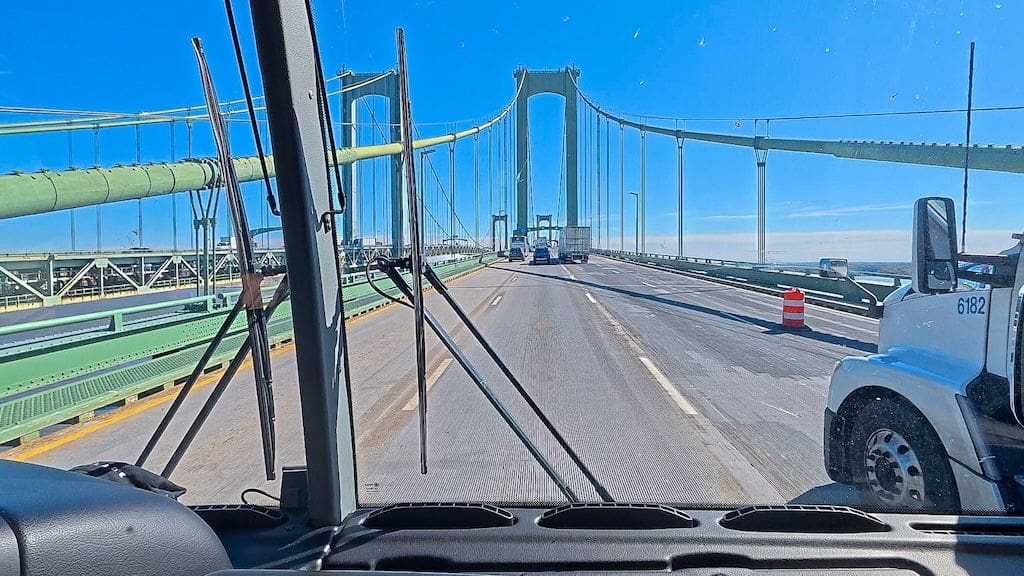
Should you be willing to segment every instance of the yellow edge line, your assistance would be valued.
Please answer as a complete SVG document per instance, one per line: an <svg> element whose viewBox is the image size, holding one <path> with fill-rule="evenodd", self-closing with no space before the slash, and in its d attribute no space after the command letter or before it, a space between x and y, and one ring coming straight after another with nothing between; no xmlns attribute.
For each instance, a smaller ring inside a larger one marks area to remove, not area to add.
<svg viewBox="0 0 1024 576"><path fill-rule="evenodd" d="M64 431L54 433L1 453L0 458L15 461L25 461L49 451L77 440L85 436L127 419L148 409L170 401L176 396L180 388L171 388L147 398L100 415L80 426L74 426ZM370 318L395 305L395 302L388 302L384 306L349 319L345 323L350 325L358 321ZM218 380L224 368L200 377L192 390L204 387ZM271 357L275 357L293 349L294 343L289 343L272 350ZM483 266L477 269L455 277L451 281L462 279L473 273L487 268ZM240 368L247 368L251 366L251 359L245 361Z"/></svg>

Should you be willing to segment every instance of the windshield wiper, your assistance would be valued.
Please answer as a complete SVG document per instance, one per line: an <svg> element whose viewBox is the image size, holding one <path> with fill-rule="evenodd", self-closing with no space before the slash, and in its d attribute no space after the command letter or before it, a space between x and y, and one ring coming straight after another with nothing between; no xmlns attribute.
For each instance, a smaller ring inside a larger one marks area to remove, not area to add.
<svg viewBox="0 0 1024 576"><path fill-rule="evenodd" d="M427 473L426 448L426 398L425 324L430 327L513 432L570 502L580 502L579 498L535 444L451 336L424 306L422 282L424 278L438 291L499 367L525 401L591 484L602 499L608 503L614 500L586 466L472 322L422 256L421 238L414 161L412 151L412 125L403 29L396 30L402 154L402 162L407 192L410 224L410 255L406 258L376 258L378 266L410 302L414 312L421 473ZM370 279L370 286L386 298L408 305L378 289ZM412 285L405 280L398 268L405 268L411 272Z"/></svg>
<svg viewBox="0 0 1024 576"><path fill-rule="evenodd" d="M289 294L287 275L281 280L269 304L264 308L261 284L264 277L284 273L284 268L257 267L253 252L252 240L238 181L231 156L226 130L207 63L199 39L192 38L213 131L223 183L236 238L238 263L241 273L242 289L237 301L226 317L169 409L160 422L135 464L141 468L152 452L217 348L242 310L246 313L248 335L162 471L162 477L169 477L174 470L247 355L251 352L257 399L266 478L273 481L276 475L276 453L275 414L272 384L268 321L274 310ZM266 180L269 192L269 176Z"/></svg>
<svg viewBox="0 0 1024 576"><path fill-rule="evenodd" d="M438 337L470 378L477 386L501 417L570 502L579 502L580 500L542 452L538 448L515 418L447 331L440 324L433 314L424 308L424 320ZM590 483L604 502L614 502L610 494L587 467L507 366L451 295L444 284L428 264L423 262L423 275L429 283L444 299L513 385L516 390ZM378 257L376 261L379 269L383 271L406 298L412 299L412 290L398 268L412 269L410 259L392 259Z"/></svg>
<svg viewBox="0 0 1024 576"><path fill-rule="evenodd" d="M261 289L262 276L255 264L252 241L237 176L231 156L225 123L221 115L215 89L199 38L192 38L208 108L226 195L237 241L237 251L242 283L242 291L239 298L245 305L255 381L266 477L269 481L275 479L275 414L272 384L269 337Z"/></svg>

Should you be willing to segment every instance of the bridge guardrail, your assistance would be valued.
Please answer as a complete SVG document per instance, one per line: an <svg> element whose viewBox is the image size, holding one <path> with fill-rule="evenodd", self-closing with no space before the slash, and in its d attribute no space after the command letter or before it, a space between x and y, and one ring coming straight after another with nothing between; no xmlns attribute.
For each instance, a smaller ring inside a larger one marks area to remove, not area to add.
<svg viewBox="0 0 1024 576"><path fill-rule="evenodd" d="M88 420L98 410L109 406L123 404L181 383L186 379L228 311L228 306L215 307L216 295L89 314L62 319L47 320L0 328L2 334L30 334L35 330L108 320L107 325L43 342L29 338L23 342L0 348L0 443L17 444L38 437L40 430L56 424ZM353 278L345 281L346 319L388 304L364 281L359 283ZM496 258L491 254L480 254L434 266L439 275L448 280L482 267ZM211 359L208 370L219 368L237 349L246 336L245 319L239 318ZM268 326L272 348L291 341L290 302L285 301L278 309ZM182 313L125 323L125 316L175 307ZM390 294L397 293L390 281L376 277L376 284ZM238 293L226 295L228 304ZM199 311L186 311L190 307L198 307Z"/></svg>
<svg viewBox="0 0 1024 576"><path fill-rule="evenodd" d="M885 283L874 281L852 281L840 278L825 278L805 268L722 260L603 250L597 249L595 253L625 261L672 270L716 282L778 296L791 287L796 287L805 292L807 302L867 316L877 316L881 310L873 303L882 301L890 293L900 287L905 278L899 276L883 274L869 274L873 278L890 280Z"/></svg>

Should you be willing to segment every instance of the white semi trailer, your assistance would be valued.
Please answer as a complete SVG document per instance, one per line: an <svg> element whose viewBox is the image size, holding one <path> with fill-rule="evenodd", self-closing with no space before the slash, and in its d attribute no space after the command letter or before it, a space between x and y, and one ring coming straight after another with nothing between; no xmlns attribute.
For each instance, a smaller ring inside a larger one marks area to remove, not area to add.
<svg viewBox="0 0 1024 576"><path fill-rule="evenodd" d="M572 263L576 262L585 263L589 261L589 255L591 247L591 228L588 226L564 226L559 230L558 255L560 261L564 263Z"/></svg>

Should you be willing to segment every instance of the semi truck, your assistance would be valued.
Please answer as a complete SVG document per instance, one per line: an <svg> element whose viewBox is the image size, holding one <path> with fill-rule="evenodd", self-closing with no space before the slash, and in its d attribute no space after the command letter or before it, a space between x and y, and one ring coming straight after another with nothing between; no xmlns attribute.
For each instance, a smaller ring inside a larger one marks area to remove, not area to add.
<svg viewBox="0 0 1024 576"><path fill-rule="evenodd" d="M591 228L588 226L565 226L559 229L558 252L559 260L564 263L574 263L576 262L585 263L589 261L589 255L591 247Z"/></svg>
<svg viewBox="0 0 1024 576"><path fill-rule="evenodd" d="M1015 245L999 254L958 254L954 204L950 198L922 198L915 203L912 248L912 281L885 297L879 326L878 353L865 357L846 357L836 364L830 382L824 418L824 463L831 480L856 486L865 506L951 512L990 511L1021 512L1024 508L1024 400L1021 365L1024 292L1024 271L1020 257L1022 234L1012 234Z"/></svg>
<svg viewBox="0 0 1024 576"><path fill-rule="evenodd" d="M528 240L526 236L522 235L512 235L510 243L510 249L518 248L525 254L528 250Z"/></svg>

